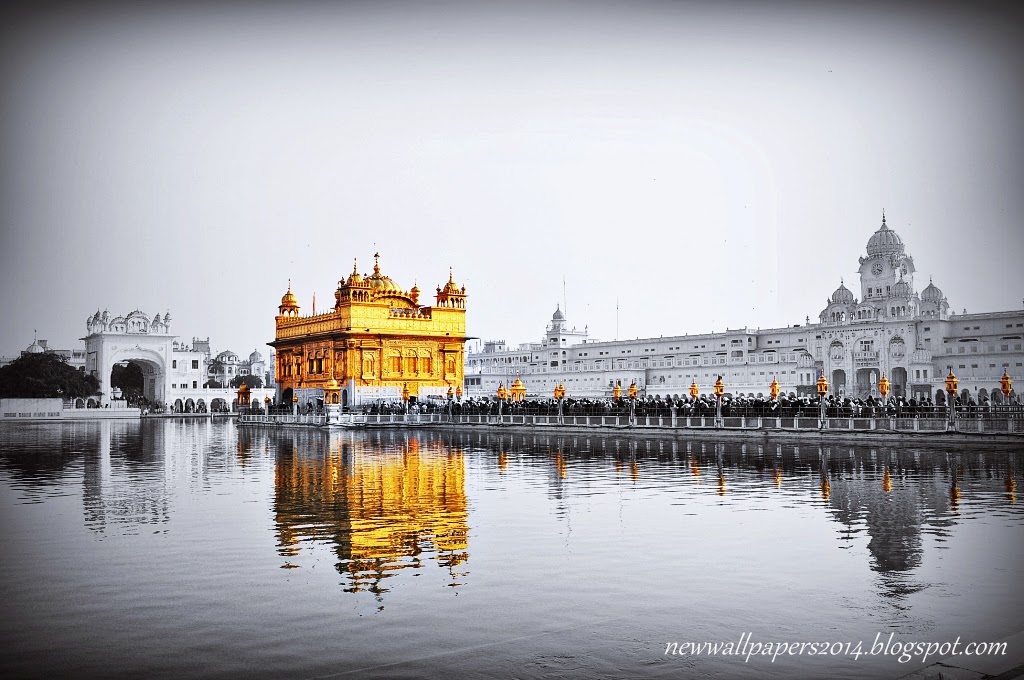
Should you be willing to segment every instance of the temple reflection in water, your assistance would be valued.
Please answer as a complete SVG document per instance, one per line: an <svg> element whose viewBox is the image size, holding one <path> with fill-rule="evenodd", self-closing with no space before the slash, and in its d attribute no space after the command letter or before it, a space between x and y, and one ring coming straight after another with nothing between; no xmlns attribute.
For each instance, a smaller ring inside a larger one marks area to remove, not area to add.
<svg viewBox="0 0 1024 680"><path fill-rule="evenodd" d="M30 502L43 501L69 481L80 485L84 525L97 535L165 532L190 496L220 485L244 493L243 479L265 486L279 556L286 565L309 566L305 551L328 545L345 590L380 595L392 587L389 577L441 567L441 581L449 587L467 583L469 512L467 496L481 495L499 479L503 487L541 490L553 504L549 511L557 520L609 493L621 498L666 497L701 514L701 506L767 510L785 515L796 510L821 514L833 528L837 548L859 555L860 568L878 575L876 592L896 605L918 589L926 551L942 551L956 536L957 526L981 517L1020 517L1016 478L1024 462L1021 451L880 446L817 445L806 442L763 442L674 437L595 436L471 431L389 431L257 430L202 423L201 422L81 423L0 430L0 468Z"/></svg>
<svg viewBox="0 0 1024 680"><path fill-rule="evenodd" d="M436 439L423 447L416 435L400 434L386 444L377 438L322 432L283 433L277 440L274 507L280 555L290 557L301 554L303 541L330 542L338 558L337 569L345 578L348 592L370 591L378 596L388 590L384 580L399 570L423 568L432 561L449 571L451 587L459 585L464 574L456 569L469 558L464 454L456 447L444 447Z"/></svg>

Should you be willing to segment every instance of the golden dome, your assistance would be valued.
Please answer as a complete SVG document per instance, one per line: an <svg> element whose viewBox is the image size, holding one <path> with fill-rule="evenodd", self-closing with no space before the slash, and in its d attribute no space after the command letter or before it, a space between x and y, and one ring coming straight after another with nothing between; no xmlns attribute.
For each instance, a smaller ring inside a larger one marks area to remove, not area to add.
<svg viewBox="0 0 1024 680"><path fill-rule="evenodd" d="M332 377L327 382L325 388L327 390L339 390L339 384L337 380Z"/></svg>
<svg viewBox="0 0 1024 680"><path fill-rule="evenodd" d="M451 267L450 270L450 276L448 281L443 289L443 293L448 294L459 294L460 291L456 283L454 282Z"/></svg>
<svg viewBox="0 0 1024 680"><path fill-rule="evenodd" d="M401 295L405 294L401 287L397 284L388 276L381 274L379 263L379 253L374 253L375 262L373 274L366 279L373 291L379 295L397 294Z"/></svg>
<svg viewBox="0 0 1024 680"><path fill-rule="evenodd" d="M281 300L281 307L298 307L297 297L292 293L290 286L290 281L289 279L288 289L286 293Z"/></svg>
<svg viewBox="0 0 1024 680"><path fill-rule="evenodd" d="M362 283L363 279L361 275L358 272L356 258L353 261L353 271L349 276L346 281L346 285L350 286L355 285Z"/></svg>

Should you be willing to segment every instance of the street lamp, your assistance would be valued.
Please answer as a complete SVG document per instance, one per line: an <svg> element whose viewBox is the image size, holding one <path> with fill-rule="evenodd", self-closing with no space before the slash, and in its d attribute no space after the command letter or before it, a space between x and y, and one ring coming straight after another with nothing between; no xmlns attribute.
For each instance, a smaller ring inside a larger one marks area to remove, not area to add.
<svg viewBox="0 0 1024 680"><path fill-rule="evenodd" d="M819 398L819 429L825 429L827 425L826 412L826 405L825 398L828 392L829 384L824 375L823 369L816 383L816 387Z"/></svg>
<svg viewBox="0 0 1024 680"><path fill-rule="evenodd" d="M503 383L499 383L499 386L497 390L498 408L499 424L502 416L502 407L504 402L508 395L508 393Z"/></svg>
<svg viewBox="0 0 1024 680"><path fill-rule="evenodd" d="M1004 404L1009 405L1009 396L1012 391L1012 380L1004 367L1004 373L1000 380L1000 390L1004 396ZM1007 412L1009 412L1009 408L1007 408Z"/></svg>
<svg viewBox="0 0 1024 680"><path fill-rule="evenodd" d="M691 397L695 402L699 395L699 388L697 384L693 381L689 389L689 393Z"/></svg>
<svg viewBox="0 0 1024 680"><path fill-rule="evenodd" d="M947 425L947 430L956 431L955 412L955 396L957 392L959 381L952 371L952 367L948 366L949 373L945 379L945 389L949 396L949 417Z"/></svg>
<svg viewBox="0 0 1024 680"><path fill-rule="evenodd" d="M522 382L518 374L510 387L509 394L510 398L514 401L519 402L523 402L527 390L525 386Z"/></svg>
<svg viewBox="0 0 1024 680"><path fill-rule="evenodd" d="M780 387L775 377L774 376L769 388L770 395L772 400L777 400L780 392Z"/></svg>
<svg viewBox="0 0 1024 680"><path fill-rule="evenodd" d="M554 389L554 397L557 401L557 408L558 424L563 424L563 419L562 400L564 399L566 390L563 384L559 383Z"/></svg>
<svg viewBox="0 0 1024 680"><path fill-rule="evenodd" d="M890 389L890 383L885 374L883 373L880 380L878 385L879 391L881 395L884 403L886 399Z"/></svg>
<svg viewBox="0 0 1024 680"><path fill-rule="evenodd" d="M403 383L403 389L401 395L403 403L403 411L408 414L408 408L409 404L410 394L407 383Z"/></svg>
<svg viewBox="0 0 1024 680"><path fill-rule="evenodd" d="M721 427L723 423L721 410L722 398L725 388L721 375L719 375L715 383L713 388L716 399L716 412L715 427Z"/></svg>
<svg viewBox="0 0 1024 680"><path fill-rule="evenodd" d="M629 420L631 426L636 424L635 406L638 393L638 388L634 379L628 389L628 394L630 401L630 413Z"/></svg>
<svg viewBox="0 0 1024 680"><path fill-rule="evenodd" d="M613 399L617 402L621 400L622 392L621 383L618 379L613 389Z"/></svg>
<svg viewBox="0 0 1024 680"><path fill-rule="evenodd" d="M452 406L453 402L454 392L453 388L449 385L446 395L447 399L448 415L448 419L450 423L453 417L452 410Z"/></svg>

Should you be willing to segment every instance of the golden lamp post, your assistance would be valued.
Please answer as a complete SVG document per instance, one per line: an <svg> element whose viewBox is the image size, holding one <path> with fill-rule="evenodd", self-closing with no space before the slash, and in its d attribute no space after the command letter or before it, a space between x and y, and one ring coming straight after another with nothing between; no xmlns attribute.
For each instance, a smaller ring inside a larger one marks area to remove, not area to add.
<svg viewBox="0 0 1024 680"><path fill-rule="evenodd" d="M890 383L885 374L883 373L879 381L878 385L879 391L884 403L890 390Z"/></svg>
<svg viewBox="0 0 1024 680"><path fill-rule="evenodd" d="M636 423L635 407L638 394L638 388L634 379L628 389L628 396L630 400L630 410L629 421L630 425L635 425Z"/></svg>
<svg viewBox="0 0 1024 680"><path fill-rule="evenodd" d="M827 427L826 408L826 397L828 392L829 384L824 375L823 369L816 383L816 387L819 398L819 429L824 429Z"/></svg>
<svg viewBox="0 0 1024 680"><path fill-rule="evenodd" d="M461 386L457 386L455 391L456 395L456 400L461 403L461 400L463 395L463 391Z"/></svg>
<svg viewBox="0 0 1024 680"><path fill-rule="evenodd" d="M516 379L513 382L509 391L509 395L512 400L516 402L521 402L524 400L527 390L517 373Z"/></svg>
<svg viewBox="0 0 1024 680"><path fill-rule="evenodd" d="M772 400L777 400L780 392L780 387L775 376L773 380L769 387L770 396Z"/></svg>
<svg viewBox="0 0 1024 680"><path fill-rule="evenodd" d="M453 415L452 408L453 403L454 391L450 384L446 393L447 400L448 420L450 423L453 419Z"/></svg>
<svg viewBox="0 0 1024 680"><path fill-rule="evenodd" d="M722 408L722 398L724 394L725 387L721 375L719 375L715 383L713 388L716 399L716 410L715 427L723 427Z"/></svg>
<svg viewBox="0 0 1024 680"><path fill-rule="evenodd" d="M298 416L298 405L299 399L297 395L292 396L293 416Z"/></svg>
<svg viewBox="0 0 1024 680"><path fill-rule="evenodd" d="M622 392L621 383L617 380L614 386L613 391L613 399L617 402L621 400Z"/></svg>
<svg viewBox="0 0 1024 680"><path fill-rule="evenodd" d="M266 395L264 398L265 413L269 415L270 402L271 400L269 396L270 395Z"/></svg>
<svg viewBox="0 0 1024 680"><path fill-rule="evenodd" d="M554 389L553 395L557 402L557 421L559 425L563 424L563 411L562 406L566 391L563 384L559 383Z"/></svg>
<svg viewBox="0 0 1024 680"><path fill-rule="evenodd" d="M689 393L692 399L692 400L696 401L699 395L699 388L695 381L693 381L689 389Z"/></svg>
<svg viewBox="0 0 1024 680"><path fill-rule="evenodd" d="M498 410L499 422L501 421L503 404L508 395L508 393L503 383L499 383L496 395L498 400Z"/></svg>
<svg viewBox="0 0 1024 680"><path fill-rule="evenodd" d="M407 383L403 383L403 389L401 394L403 403L403 409L405 413L408 413L409 402L410 394Z"/></svg>
<svg viewBox="0 0 1024 680"><path fill-rule="evenodd" d="M949 406L949 413L947 426L947 430L956 431L956 417L955 400L959 382L958 378L952 371L952 367L948 366L949 373L945 379L945 390L949 396L948 398Z"/></svg>
<svg viewBox="0 0 1024 680"><path fill-rule="evenodd" d="M1000 390L1004 396L1004 404L1009 405L1009 397L1012 390L1012 379L1011 379L1004 367L1004 373L1000 380Z"/></svg>

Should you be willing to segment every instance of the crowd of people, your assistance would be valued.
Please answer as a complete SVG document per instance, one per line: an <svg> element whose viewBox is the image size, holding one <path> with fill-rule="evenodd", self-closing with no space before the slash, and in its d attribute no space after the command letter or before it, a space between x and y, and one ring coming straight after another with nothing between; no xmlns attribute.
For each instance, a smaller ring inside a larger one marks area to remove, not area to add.
<svg viewBox="0 0 1024 680"><path fill-rule="evenodd" d="M701 395L696 398L667 396L639 397L632 406L628 398L564 398L561 412L566 416L626 415L632 407L638 417L670 417L675 412L676 417L715 417L716 401L713 395ZM497 415L501 413L505 415L558 415L558 402L552 398L500 402L495 396L448 402L443 400L425 400L406 404L402 402L377 402L367 407L366 411L373 414L424 413L446 413L450 411L453 415ZM884 417L907 418L946 417L949 407L944 403L936 404L929 398L918 400L901 396L884 399L877 397L856 398L826 395L826 416L836 418L875 418ZM722 397L722 417L818 417L820 404L819 397L789 393L774 399L768 396L726 395ZM1023 417L1024 410L1016 396L1011 396L1010 405L995 405L985 398L980 404L972 397L955 400L958 417L984 417L993 415Z"/></svg>

